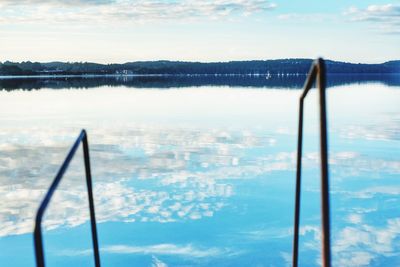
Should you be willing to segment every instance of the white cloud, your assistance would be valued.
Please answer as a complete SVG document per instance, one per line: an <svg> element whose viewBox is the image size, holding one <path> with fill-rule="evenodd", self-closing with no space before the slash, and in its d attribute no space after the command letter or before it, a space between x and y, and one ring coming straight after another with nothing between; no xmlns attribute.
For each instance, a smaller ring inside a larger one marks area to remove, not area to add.
<svg viewBox="0 0 400 267"><path fill-rule="evenodd" d="M260 228L247 231L243 231L241 234L246 238L252 240L262 240L281 239L286 238L290 239L293 235L293 229L292 227L288 228L282 227L283 228L267 227L262 227L260 230Z"/></svg>
<svg viewBox="0 0 400 267"><path fill-rule="evenodd" d="M152 258L152 267L168 267L168 265L164 262L163 262L156 257L154 255Z"/></svg>
<svg viewBox="0 0 400 267"><path fill-rule="evenodd" d="M335 16L329 14L323 13L299 14L301 13L285 13L277 16L278 19L281 20L295 21L296 23L301 22L326 22L327 20L331 20L335 19Z"/></svg>
<svg viewBox="0 0 400 267"><path fill-rule="evenodd" d="M381 227L371 226L363 223L362 218L355 214L351 214L348 218L353 225L339 229L337 234L333 231L332 240L333 266L369 266L373 260L379 258L377 257L398 255L397 249L395 241L400 235L400 218L394 218L386 220L386 226ZM320 250L321 235L320 234L320 227L312 225L306 225L300 228L300 235L312 234L312 237L303 241L303 245L308 249L318 251ZM316 263L318 264L318 258Z"/></svg>
<svg viewBox="0 0 400 267"><path fill-rule="evenodd" d="M343 14L346 16L352 21L363 22L367 22L371 23L375 29L381 31L385 33L394 34L400 34L400 5L396 4L384 4L382 5L370 5L366 8L351 7Z"/></svg>
<svg viewBox="0 0 400 267"><path fill-rule="evenodd" d="M353 224L358 224L362 222L362 216L359 214L350 214L348 217L348 222L352 223Z"/></svg>
<svg viewBox="0 0 400 267"><path fill-rule="evenodd" d="M232 165L232 159L236 158L237 149L241 150L251 146L264 144L267 140L261 141L248 133L243 137L219 131L209 131L149 128L128 130L124 127L124 131L98 130L91 137L92 171L95 183L94 188L97 222L116 221L130 222L139 221L149 221L162 223L186 220L196 220L214 215L225 206L225 199L231 197L234 193L232 185L223 181L231 176L238 178L243 174L248 175L263 170L257 166L248 165L243 173L239 165ZM75 136L71 136L63 130L54 134L55 139L46 134L43 128L34 134L30 131L22 132L18 130L18 136L11 140L8 135L0 136L0 142L9 143L0 150L0 193L3 197L0 207L0 236L30 233L33 228L33 219L40 200L54 175L64 158L70 144ZM56 193L44 221L46 229L54 229L60 227L73 227L88 222L87 200L83 177L83 165L78 156L72 163L59 189ZM196 156L190 159L191 164L206 161L214 167L210 170L188 170L185 165L189 162L184 158L188 152ZM160 186L149 188L140 186L141 180L148 180ZM161 144L174 147L174 153L166 153ZM264 170L274 170L268 165ZM225 142L224 149L219 149ZM142 151L136 154L131 151ZM166 137L164 132L170 132ZM124 145L116 146L119 142Z"/></svg>
<svg viewBox="0 0 400 267"><path fill-rule="evenodd" d="M114 245L100 248L101 253L118 254L134 254L161 255L171 255L183 257L197 258L212 257L218 256L223 254L228 255L233 252L229 249L223 248L223 249L214 247L212 248L200 248L192 245L192 244L183 245L179 245L164 243L166 244L162 244L143 246ZM59 253L60 255L67 256L71 256L88 255L92 254L92 250L87 250L74 251L66 250Z"/></svg>
<svg viewBox="0 0 400 267"><path fill-rule="evenodd" d="M217 248L211 248L203 249L197 248L190 244L183 246L179 246L172 244L158 244L160 245L144 246L129 246L121 245L109 246L102 249L102 252L114 254L145 254L168 255L176 255L180 256L201 258L202 257L210 257L219 255L224 252Z"/></svg>
<svg viewBox="0 0 400 267"><path fill-rule="evenodd" d="M400 218L388 219L387 222L386 227L375 227L364 224L361 223L361 219L357 218L357 225L345 227L346 228L341 229L337 236L332 243L332 251L336 262L335 264L339 266L368 266L371 262L373 260L381 256L393 256L395 252L394 241L400 234Z"/></svg>
<svg viewBox="0 0 400 267"><path fill-rule="evenodd" d="M348 255L350 256L342 258L338 260L339 265L344 267L347 266L352 266L350 267L357 266L369 266L369 265L371 261L374 257L370 253L361 251L356 251L358 252L349 252Z"/></svg>
<svg viewBox="0 0 400 267"><path fill-rule="evenodd" d="M356 191L335 191L331 192L337 194L343 194L348 196L352 198L365 199L371 199L375 197L377 195L394 196L399 196L400 194L400 186L396 185L392 185L388 186L375 186L366 188L362 190Z"/></svg>
<svg viewBox="0 0 400 267"><path fill-rule="evenodd" d="M352 125L344 127L338 130L339 135L343 138L354 139L362 138L368 140L385 140L383 141L399 140L398 132L400 131L400 126L398 122L398 116L394 115L388 120L383 120L379 122L379 125Z"/></svg>
<svg viewBox="0 0 400 267"><path fill-rule="evenodd" d="M321 237L321 230L319 226L313 225L303 225L305 226L301 226L299 230L299 235L305 236L310 235L312 235L312 238L304 242L304 246L309 250L312 250L317 251L320 249ZM319 260L321 259L317 259L317 261Z"/></svg>
<svg viewBox="0 0 400 267"><path fill-rule="evenodd" d="M256 137L250 132L239 134L235 131L175 129L140 127L130 128L124 125L124 130L99 128L91 135L92 169L95 185L96 214L98 222L117 221L129 222L138 221L150 221L163 223L188 220L195 220L213 216L226 205L226 200L235 194L235 189L227 179L245 179L282 170L295 170L295 152L283 152L261 156L252 161L242 160L243 151L249 147L262 146L269 147L270 137L262 138ZM1 236L28 233L33 229L33 218L39 201L63 159L73 138L67 130L56 132L52 129L52 135L48 134L45 129L28 130L22 131L11 128L4 130L4 143L9 143L0 150L0 177L2 181L0 192L4 197L0 205ZM49 210L49 216L45 219L48 230L58 227L74 227L88 221L86 192L84 187L82 163L78 158L68 171L68 176L57 195L55 203L61 203L57 209ZM365 158L350 150L330 154L331 164L339 166L349 174L351 170L399 172L398 163ZM359 192L343 192L354 197L361 198L372 197L376 194L396 195L400 193L397 186L369 188ZM314 168L318 166L318 153L307 153L304 158L304 168ZM157 184L156 188L140 188L141 180ZM170 147L173 153L166 153L163 146ZM200 163L206 163L213 168L202 168ZM187 163L198 167L190 170ZM236 158L239 164L231 164ZM14 141L10 141L9 136L14 136ZM187 154L193 155L187 160ZM133 181L135 186L129 185Z"/></svg>
<svg viewBox="0 0 400 267"><path fill-rule="evenodd" d="M266 0L237 0L203 1L189 0L171 1L151 0L139 1L135 0L119 1L85 1L81 0L69 1L53 1L47 0L31 1L27 0L18 2L12 1L5 1L0 4L2 9L0 23L33 22L67 22L71 23L78 22L105 22L109 23L113 21L118 22L128 21L137 22L143 21L172 20L190 20L202 18L213 19L217 19L233 15L249 15L258 12L273 9L276 5Z"/></svg>
<svg viewBox="0 0 400 267"><path fill-rule="evenodd" d="M392 255L395 251L394 240L400 236L400 218L395 218L393 219L388 219L387 222L386 227L375 227L364 224L362 224L356 227L346 227L340 231L338 239L334 243L332 250L338 257L340 266L368 266L372 260L379 256L385 255L388 256Z"/></svg>

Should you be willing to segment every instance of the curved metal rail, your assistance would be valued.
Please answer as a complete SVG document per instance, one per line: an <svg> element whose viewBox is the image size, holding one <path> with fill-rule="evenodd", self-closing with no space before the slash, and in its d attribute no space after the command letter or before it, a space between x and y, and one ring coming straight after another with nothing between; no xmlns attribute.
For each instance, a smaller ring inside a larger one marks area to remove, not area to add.
<svg viewBox="0 0 400 267"><path fill-rule="evenodd" d="M98 246L97 229L96 225L95 212L92 189L92 180L90 167L90 163L88 143L87 134L85 130L82 130L79 136L72 147L53 181L42 202L37 212L36 216L34 232L34 238L35 254L37 267L44 267L45 263L43 246L42 231L41 229L42 219L49 203L61 180L82 141L83 146L83 152L87 187L89 206L92 237L95 265L96 267L100 267L100 259Z"/></svg>
<svg viewBox="0 0 400 267"><path fill-rule="evenodd" d="M296 182L295 208L294 223L294 231L292 267L298 267L298 252L299 230L300 208L301 182L302 152L303 126L303 112L304 100L315 81L316 81L319 93L320 133L320 153L321 175L321 208L322 230L322 263L324 267L330 267L331 262L330 243L330 214L329 201L328 166L327 128L326 111L326 100L325 96L326 82L326 76L325 63L323 59L319 58L313 62L306 81L305 83L303 92L300 98L299 113L298 136L297 159Z"/></svg>

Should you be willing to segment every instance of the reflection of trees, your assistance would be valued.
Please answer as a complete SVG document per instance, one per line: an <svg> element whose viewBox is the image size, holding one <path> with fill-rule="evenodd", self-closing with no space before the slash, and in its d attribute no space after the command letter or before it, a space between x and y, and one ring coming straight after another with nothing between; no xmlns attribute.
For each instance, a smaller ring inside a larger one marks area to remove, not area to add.
<svg viewBox="0 0 400 267"><path fill-rule="evenodd" d="M299 89L303 86L305 79L305 75L269 75L271 76L262 75L173 75L165 76L111 76L69 77L44 77L16 78L0 79L0 88L6 90L13 90L17 89L32 90L44 88L58 89L89 88L93 88L101 86L123 86L135 88L174 88L189 87L212 86L249 87L261 88L268 87ZM333 86L356 83L379 82L391 86L400 86L400 76L387 74L363 74L351 75L331 74L328 78L328 86Z"/></svg>

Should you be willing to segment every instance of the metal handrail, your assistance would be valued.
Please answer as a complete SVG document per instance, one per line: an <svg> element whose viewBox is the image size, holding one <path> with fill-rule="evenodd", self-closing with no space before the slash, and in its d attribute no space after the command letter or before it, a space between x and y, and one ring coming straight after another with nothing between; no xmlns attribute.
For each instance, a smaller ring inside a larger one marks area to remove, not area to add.
<svg viewBox="0 0 400 267"><path fill-rule="evenodd" d="M98 245L97 231L94 205L92 189L92 180L90 166L90 161L87 134L85 130L82 130L79 136L72 147L52 183L37 211L34 232L34 238L35 254L37 267L44 267L45 263L43 245L42 233L41 229L42 219L48 205L62 178L81 143L83 144L83 152L85 168L86 180L88 196L90 215L93 248L94 254L95 266L100 267L100 259Z"/></svg>
<svg viewBox="0 0 400 267"><path fill-rule="evenodd" d="M312 65L305 83L303 92L300 98L299 113L298 138L297 157L296 184L294 227L293 252L292 265L294 267L298 267L298 252L299 230L300 208L301 180L302 154L303 124L303 113L304 99L316 80L319 93L320 133L321 182L321 201L322 237L322 263L324 267L330 267L331 262L330 241L330 219L329 196L328 171L328 158L327 135L326 104L325 92L326 86L326 76L325 63L323 59L319 58L312 63Z"/></svg>

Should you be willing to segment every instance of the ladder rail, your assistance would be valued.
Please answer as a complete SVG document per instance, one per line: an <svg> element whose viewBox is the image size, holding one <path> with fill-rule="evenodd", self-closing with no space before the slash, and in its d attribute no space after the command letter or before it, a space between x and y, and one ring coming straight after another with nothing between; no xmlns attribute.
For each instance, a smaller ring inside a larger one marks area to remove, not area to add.
<svg viewBox="0 0 400 267"><path fill-rule="evenodd" d="M67 156L54 179L37 211L35 220L34 237L34 242L36 263L37 267L45 267L45 263L42 233L42 220L45 212L52 198L68 167L80 145L82 142L84 160L86 181L89 205L90 217L92 240L95 264L96 267L100 267L100 260L98 244L97 229L95 214L95 210L93 198L92 180L90 164L90 160L88 140L87 134L85 130L82 130L80 134L71 148Z"/></svg>
<svg viewBox="0 0 400 267"><path fill-rule="evenodd" d="M295 194L294 234L293 241L292 267L298 267L298 261L299 230L300 220L301 183L302 156L303 134L304 101L313 84L315 81L318 89L319 105L320 144L321 184L321 210L322 232L322 265L325 267L331 267L330 230L330 215L329 192L328 167L328 147L326 109L326 74L325 63L322 58L318 58L313 63L311 67L304 86L303 92L300 97L299 104L298 142L297 151L296 181Z"/></svg>

